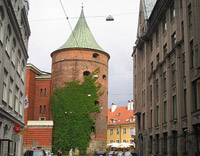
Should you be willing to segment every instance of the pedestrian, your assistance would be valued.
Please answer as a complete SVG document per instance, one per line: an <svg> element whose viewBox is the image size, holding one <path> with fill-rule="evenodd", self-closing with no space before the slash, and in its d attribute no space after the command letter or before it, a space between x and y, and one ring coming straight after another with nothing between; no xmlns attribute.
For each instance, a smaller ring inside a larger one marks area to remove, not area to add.
<svg viewBox="0 0 200 156"><path fill-rule="evenodd" d="M62 151L60 147L57 153L59 155L57 156L62 156Z"/></svg>
<svg viewBox="0 0 200 156"><path fill-rule="evenodd" d="M70 149L69 154L69 156L72 156L73 151L74 150Z"/></svg>

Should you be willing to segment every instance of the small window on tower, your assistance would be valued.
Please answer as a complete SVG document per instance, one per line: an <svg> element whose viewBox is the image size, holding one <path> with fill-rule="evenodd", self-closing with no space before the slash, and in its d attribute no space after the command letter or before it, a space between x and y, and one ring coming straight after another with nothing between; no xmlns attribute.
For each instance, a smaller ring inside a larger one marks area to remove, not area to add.
<svg viewBox="0 0 200 156"><path fill-rule="evenodd" d="M91 73L89 71L85 71L84 73L83 71L83 76L89 76Z"/></svg>
<svg viewBox="0 0 200 156"><path fill-rule="evenodd" d="M103 79L105 80L106 79L106 75L103 75L102 78Z"/></svg>
<svg viewBox="0 0 200 156"><path fill-rule="evenodd" d="M95 106L98 105L99 105L99 101L95 101Z"/></svg>
<svg viewBox="0 0 200 156"><path fill-rule="evenodd" d="M93 58L97 58L99 55L100 54L94 53L93 56Z"/></svg>
<svg viewBox="0 0 200 156"><path fill-rule="evenodd" d="M93 132L95 132L95 127L93 125L91 128L92 133Z"/></svg>

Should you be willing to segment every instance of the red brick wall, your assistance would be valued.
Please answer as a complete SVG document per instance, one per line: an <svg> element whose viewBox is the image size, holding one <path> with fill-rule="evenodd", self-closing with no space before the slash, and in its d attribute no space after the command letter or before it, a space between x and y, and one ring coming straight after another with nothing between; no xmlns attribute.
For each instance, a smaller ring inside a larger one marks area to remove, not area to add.
<svg viewBox="0 0 200 156"><path fill-rule="evenodd" d="M36 127L27 127L29 128L25 128L26 134L25 136L24 134L23 141L23 146L33 147L34 140L38 142L38 146L41 147L47 147L52 146L52 142L53 128L51 127L47 128L49 127L40 127L42 128Z"/></svg>
<svg viewBox="0 0 200 156"><path fill-rule="evenodd" d="M108 89L108 62L109 56L106 54L102 52L92 50L84 49L79 50L75 49L70 49L72 50L63 50L52 53L52 90L54 90L57 86L61 86L61 87L65 85L65 82L69 82L73 80L78 80L83 81L83 72L86 71L93 72L96 68L100 68L100 73L98 73L98 81L102 84L102 88L100 89L105 93L100 97L99 101L101 105L101 113L97 115L96 124L96 138L95 136L93 140L101 140L106 141L107 134L107 121L106 121L108 102L108 93L107 95ZM100 55L96 58L93 57L94 52ZM104 80L103 77L102 79L103 75L107 76Z"/></svg>

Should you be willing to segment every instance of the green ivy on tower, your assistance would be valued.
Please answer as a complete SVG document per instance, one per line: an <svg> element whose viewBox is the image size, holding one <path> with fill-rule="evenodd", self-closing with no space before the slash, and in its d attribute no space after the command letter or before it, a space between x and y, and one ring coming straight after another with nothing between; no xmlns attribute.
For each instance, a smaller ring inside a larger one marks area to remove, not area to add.
<svg viewBox="0 0 200 156"><path fill-rule="evenodd" d="M104 93L100 91L101 84L97 82L97 78L93 78L95 74L99 73L99 69L97 69L89 76L85 76L81 85L79 81L73 81L69 83L68 82L64 88L56 88L56 89L51 97L52 113L54 121L53 145L53 151L56 153L59 148L62 148L63 152L67 152L71 149L77 148L81 154L85 153L89 144L90 139L91 141L90 135L92 131L92 128L95 124L94 119L93 119L96 114L100 112L100 105L95 105L95 101L98 101L99 97Z"/></svg>

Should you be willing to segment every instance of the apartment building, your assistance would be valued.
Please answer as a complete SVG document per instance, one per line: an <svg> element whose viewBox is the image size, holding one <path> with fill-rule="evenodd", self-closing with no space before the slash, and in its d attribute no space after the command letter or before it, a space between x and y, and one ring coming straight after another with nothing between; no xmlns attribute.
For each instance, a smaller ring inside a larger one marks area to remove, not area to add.
<svg viewBox="0 0 200 156"><path fill-rule="evenodd" d="M200 155L200 52L199 48L200 44L200 0L140 0L140 8L136 44L132 53L133 61L134 83L133 87L134 91L134 102L135 106L134 112L136 116L136 148L144 155L158 155L169 156L176 155L180 156L189 155Z"/></svg>
<svg viewBox="0 0 200 156"><path fill-rule="evenodd" d="M30 30L28 20L27 18L29 5L28 0L1 0L0 3L0 155L3 156L6 154L9 155L22 155L22 146L23 138L19 132L23 130L24 124L24 108L25 86L26 64L28 57L27 49L29 36L30 36Z"/></svg>

